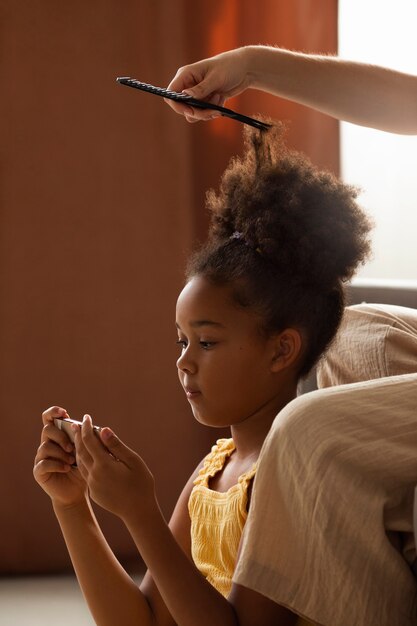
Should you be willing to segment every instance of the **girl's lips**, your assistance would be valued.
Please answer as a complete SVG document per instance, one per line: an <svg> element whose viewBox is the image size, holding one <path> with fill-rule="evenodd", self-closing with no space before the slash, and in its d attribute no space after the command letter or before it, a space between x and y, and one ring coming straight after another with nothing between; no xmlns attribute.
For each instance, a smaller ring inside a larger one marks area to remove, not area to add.
<svg viewBox="0 0 417 626"><path fill-rule="evenodd" d="M196 397L199 395L201 395L201 392L197 390L187 389L186 387L185 391L187 398L191 399Z"/></svg>

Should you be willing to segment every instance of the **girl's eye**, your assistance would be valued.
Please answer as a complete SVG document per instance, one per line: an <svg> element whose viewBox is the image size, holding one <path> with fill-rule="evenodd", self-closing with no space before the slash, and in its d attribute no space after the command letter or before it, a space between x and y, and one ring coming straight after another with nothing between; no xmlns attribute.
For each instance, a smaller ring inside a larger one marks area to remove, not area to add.
<svg viewBox="0 0 417 626"><path fill-rule="evenodd" d="M203 349L208 350L212 348L215 344L217 342L201 341L200 340L200 344Z"/></svg>
<svg viewBox="0 0 417 626"><path fill-rule="evenodd" d="M217 342L204 341L200 341L199 344L202 348L202 349L207 350L211 349L216 343ZM188 344L186 340L177 340L176 344L180 346L182 350L186 349L186 348Z"/></svg>

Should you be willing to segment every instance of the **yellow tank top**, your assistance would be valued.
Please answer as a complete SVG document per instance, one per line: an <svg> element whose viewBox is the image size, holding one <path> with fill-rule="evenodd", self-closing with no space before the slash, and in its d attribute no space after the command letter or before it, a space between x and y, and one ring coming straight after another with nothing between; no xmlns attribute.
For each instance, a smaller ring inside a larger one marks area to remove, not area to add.
<svg viewBox="0 0 417 626"><path fill-rule="evenodd" d="M227 492L216 492L209 488L209 479L222 470L227 458L231 455L235 447L232 439L219 439L205 459L203 467L194 483L194 487L191 493L188 504L191 521L191 532L192 554L193 560L199 570L205 577L222 595L227 596L231 590L233 574L235 567L239 545L243 529L247 516L247 493L249 485L256 472L256 463L252 466L251 470L240 476L237 484L233 485Z"/></svg>
<svg viewBox="0 0 417 626"><path fill-rule="evenodd" d="M254 463L251 469L239 477L238 483L234 485L226 492L217 492L209 489L209 481L215 474L222 470L227 459L235 449L233 439L219 439L205 459L203 466L194 482L194 487L190 496L188 505L191 521L191 537L192 557L195 564L199 570L212 585L226 598L230 593L240 540L247 517L248 489L251 482L256 473L257 463ZM296 626L311 626L311 623L299 618Z"/></svg>

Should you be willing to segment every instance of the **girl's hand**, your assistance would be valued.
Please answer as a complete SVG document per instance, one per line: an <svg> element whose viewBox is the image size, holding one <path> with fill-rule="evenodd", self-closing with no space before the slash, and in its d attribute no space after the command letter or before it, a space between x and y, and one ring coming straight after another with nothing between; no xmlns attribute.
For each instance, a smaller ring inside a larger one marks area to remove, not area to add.
<svg viewBox="0 0 417 626"><path fill-rule="evenodd" d="M87 499L87 488L84 480L76 468L71 467L75 462L75 448L64 431L57 428L54 424L54 417L70 417L65 409L56 406L48 409L42 414L42 418L44 426L42 431L41 440L35 459L33 472L35 479L56 505L73 506Z"/></svg>
<svg viewBox="0 0 417 626"><path fill-rule="evenodd" d="M144 462L136 453L121 442L109 428L103 428L99 436L93 432L91 417L86 414L81 428L75 425L72 426L75 434L75 439L77 463L80 473L88 485L90 496L98 505L120 517L125 522L132 518L144 517L147 511L154 509L156 505L153 476Z"/></svg>
<svg viewBox="0 0 417 626"><path fill-rule="evenodd" d="M207 101L222 107L227 99L244 91L249 85L247 66L247 59L248 49L238 48L218 55L180 68L169 85L167 89L179 92L184 91L195 98ZM220 115L220 113L212 110L197 109L187 105L180 104L175 101L166 99L167 104L176 112L184 115L189 122L211 119Z"/></svg>

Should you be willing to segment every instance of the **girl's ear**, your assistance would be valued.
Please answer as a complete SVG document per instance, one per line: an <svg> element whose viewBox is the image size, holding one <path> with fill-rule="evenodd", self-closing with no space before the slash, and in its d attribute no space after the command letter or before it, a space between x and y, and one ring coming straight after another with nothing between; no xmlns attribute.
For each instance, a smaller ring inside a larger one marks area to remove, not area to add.
<svg viewBox="0 0 417 626"><path fill-rule="evenodd" d="M271 372L278 372L289 367L294 364L299 357L301 353L303 345L302 336L300 331L293 328L289 328L272 337L273 347L273 354L271 364Z"/></svg>

